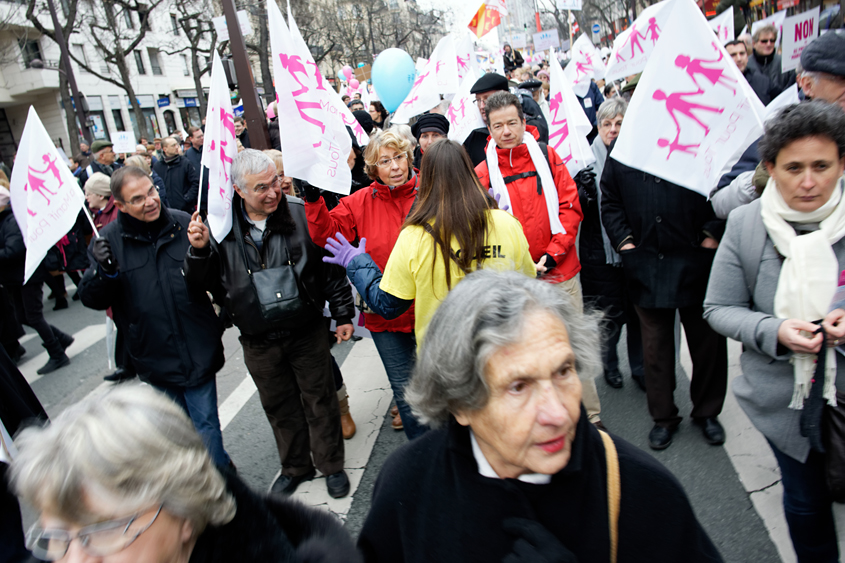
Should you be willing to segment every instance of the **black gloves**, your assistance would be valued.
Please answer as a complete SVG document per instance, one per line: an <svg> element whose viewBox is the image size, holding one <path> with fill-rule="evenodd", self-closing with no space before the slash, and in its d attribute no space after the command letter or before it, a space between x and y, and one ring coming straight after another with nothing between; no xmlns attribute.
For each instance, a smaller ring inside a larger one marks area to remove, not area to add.
<svg viewBox="0 0 845 563"><path fill-rule="evenodd" d="M577 563L578 561L574 554L570 551L552 534L539 523L525 518L508 518L503 523L503 530L517 538L513 546L513 551L503 559L503 563Z"/></svg>
<svg viewBox="0 0 845 563"><path fill-rule="evenodd" d="M97 237L92 244L92 253L94 258L98 264L102 273L109 277L113 277L118 271L118 263L112 252L109 241L101 237Z"/></svg>
<svg viewBox="0 0 845 563"><path fill-rule="evenodd" d="M548 253L544 253L544 255L546 259L544 265L547 269L547 273L554 269L557 265L557 263L555 259L549 254Z"/></svg>
<svg viewBox="0 0 845 563"><path fill-rule="evenodd" d="M304 180L294 179L293 181L299 191L307 202L318 202L321 196L321 190Z"/></svg>
<svg viewBox="0 0 845 563"><path fill-rule="evenodd" d="M574 178L579 195L589 203L592 203L597 197L595 179L596 179L596 175L592 167L587 167L579 172Z"/></svg>

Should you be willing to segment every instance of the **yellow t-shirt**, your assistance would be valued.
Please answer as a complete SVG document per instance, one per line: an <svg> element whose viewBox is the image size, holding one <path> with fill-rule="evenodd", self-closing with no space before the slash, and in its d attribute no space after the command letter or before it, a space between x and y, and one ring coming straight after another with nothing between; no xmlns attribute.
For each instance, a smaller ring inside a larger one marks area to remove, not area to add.
<svg viewBox="0 0 845 563"><path fill-rule="evenodd" d="M437 308L448 293L442 254L438 251L435 263L434 238L421 227L413 226L402 229L388 260L379 288L400 299L415 300L415 332L419 350L427 327ZM519 221L509 214L500 210L491 210L489 218L486 250L482 268L504 271L511 270L519 271L534 278L536 273L525 235ZM464 277L463 271L450 259L451 281L452 288ZM451 246L456 253L460 251L457 241L453 236ZM477 267L473 259L473 270Z"/></svg>

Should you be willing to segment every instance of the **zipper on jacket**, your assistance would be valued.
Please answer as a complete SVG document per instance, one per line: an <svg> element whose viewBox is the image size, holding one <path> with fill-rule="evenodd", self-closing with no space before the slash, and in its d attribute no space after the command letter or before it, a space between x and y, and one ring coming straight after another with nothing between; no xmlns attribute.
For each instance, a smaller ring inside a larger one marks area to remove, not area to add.
<svg viewBox="0 0 845 563"><path fill-rule="evenodd" d="M254 248L259 256L261 263L261 270L266 269L266 267L263 261L263 257L257 246L252 240L250 237L244 236L245 241ZM250 273L252 272L247 272Z"/></svg>
<svg viewBox="0 0 845 563"><path fill-rule="evenodd" d="M509 152L509 158L510 168L513 169L512 157L513 147Z"/></svg>

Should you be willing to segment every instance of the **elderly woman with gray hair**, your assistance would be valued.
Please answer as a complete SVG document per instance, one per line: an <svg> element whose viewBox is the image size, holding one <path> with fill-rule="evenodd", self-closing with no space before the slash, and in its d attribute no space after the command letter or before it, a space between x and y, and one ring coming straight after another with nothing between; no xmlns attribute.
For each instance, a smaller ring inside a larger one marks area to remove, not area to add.
<svg viewBox="0 0 845 563"><path fill-rule="evenodd" d="M470 274L452 289L434 315L406 397L422 421L435 428L390 455L375 484L371 509L358 541L367 562L458 562L601 561L706 562L722 559L697 520L682 487L670 473L654 459L619 438L612 438L589 423L581 401L581 381L598 375L601 369L597 320L594 315L581 313L566 295L547 283L513 272L504 273L482 270Z"/></svg>
<svg viewBox="0 0 845 563"><path fill-rule="evenodd" d="M349 536L333 517L285 498L258 496L233 474L223 476L218 471L184 410L151 387L121 385L103 395L94 395L67 409L46 426L24 429L16 440L20 453L11 466L12 483L19 495L42 513L27 535L27 546L39 560L74 562L80 561L170 563L334 561L355 562L361 560Z"/></svg>
<svg viewBox="0 0 845 563"><path fill-rule="evenodd" d="M606 329L603 350L604 378L612 388L622 388L623 378L619 370L618 345L623 325L628 324L627 337L628 358L632 379L644 390L644 373L642 340L637 314L626 293L625 277L620 256L613 247L602 223L601 212L601 191L599 185L611 142L616 139L620 131L628 104L622 98L611 98L601 104L597 113L598 136L593 141L591 147L596 160L592 167L581 171L575 178L584 217L579 230L579 257L581 264L581 283L584 300L605 313Z"/></svg>

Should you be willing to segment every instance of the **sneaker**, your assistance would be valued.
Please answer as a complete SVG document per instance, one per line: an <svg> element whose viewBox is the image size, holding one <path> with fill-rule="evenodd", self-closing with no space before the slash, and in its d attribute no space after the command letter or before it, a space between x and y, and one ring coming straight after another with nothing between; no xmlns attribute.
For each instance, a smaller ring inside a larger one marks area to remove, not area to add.
<svg viewBox="0 0 845 563"><path fill-rule="evenodd" d="M282 474L274 481L269 490L269 494L286 495L291 495L301 483L313 479L316 474L316 470L312 469L308 472L299 476L289 476Z"/></svg>
<svg viewBox="0 0 845 563"><path fill-rule="evenodd" d="M345 471L341 470L340 472L326 476L327 489L330 496L334 498L341 498L347 496L350 490L350 485L348 477Z"/></svg>
<svg viewBox="0 0 845 563"><path fill-rule="evenodd" d="M37 374L42 375L48 374L70 364L70 360L66 354L62 353L62 355L54 358L50 358L48 362L44 366L37 370Z"/></svg>

